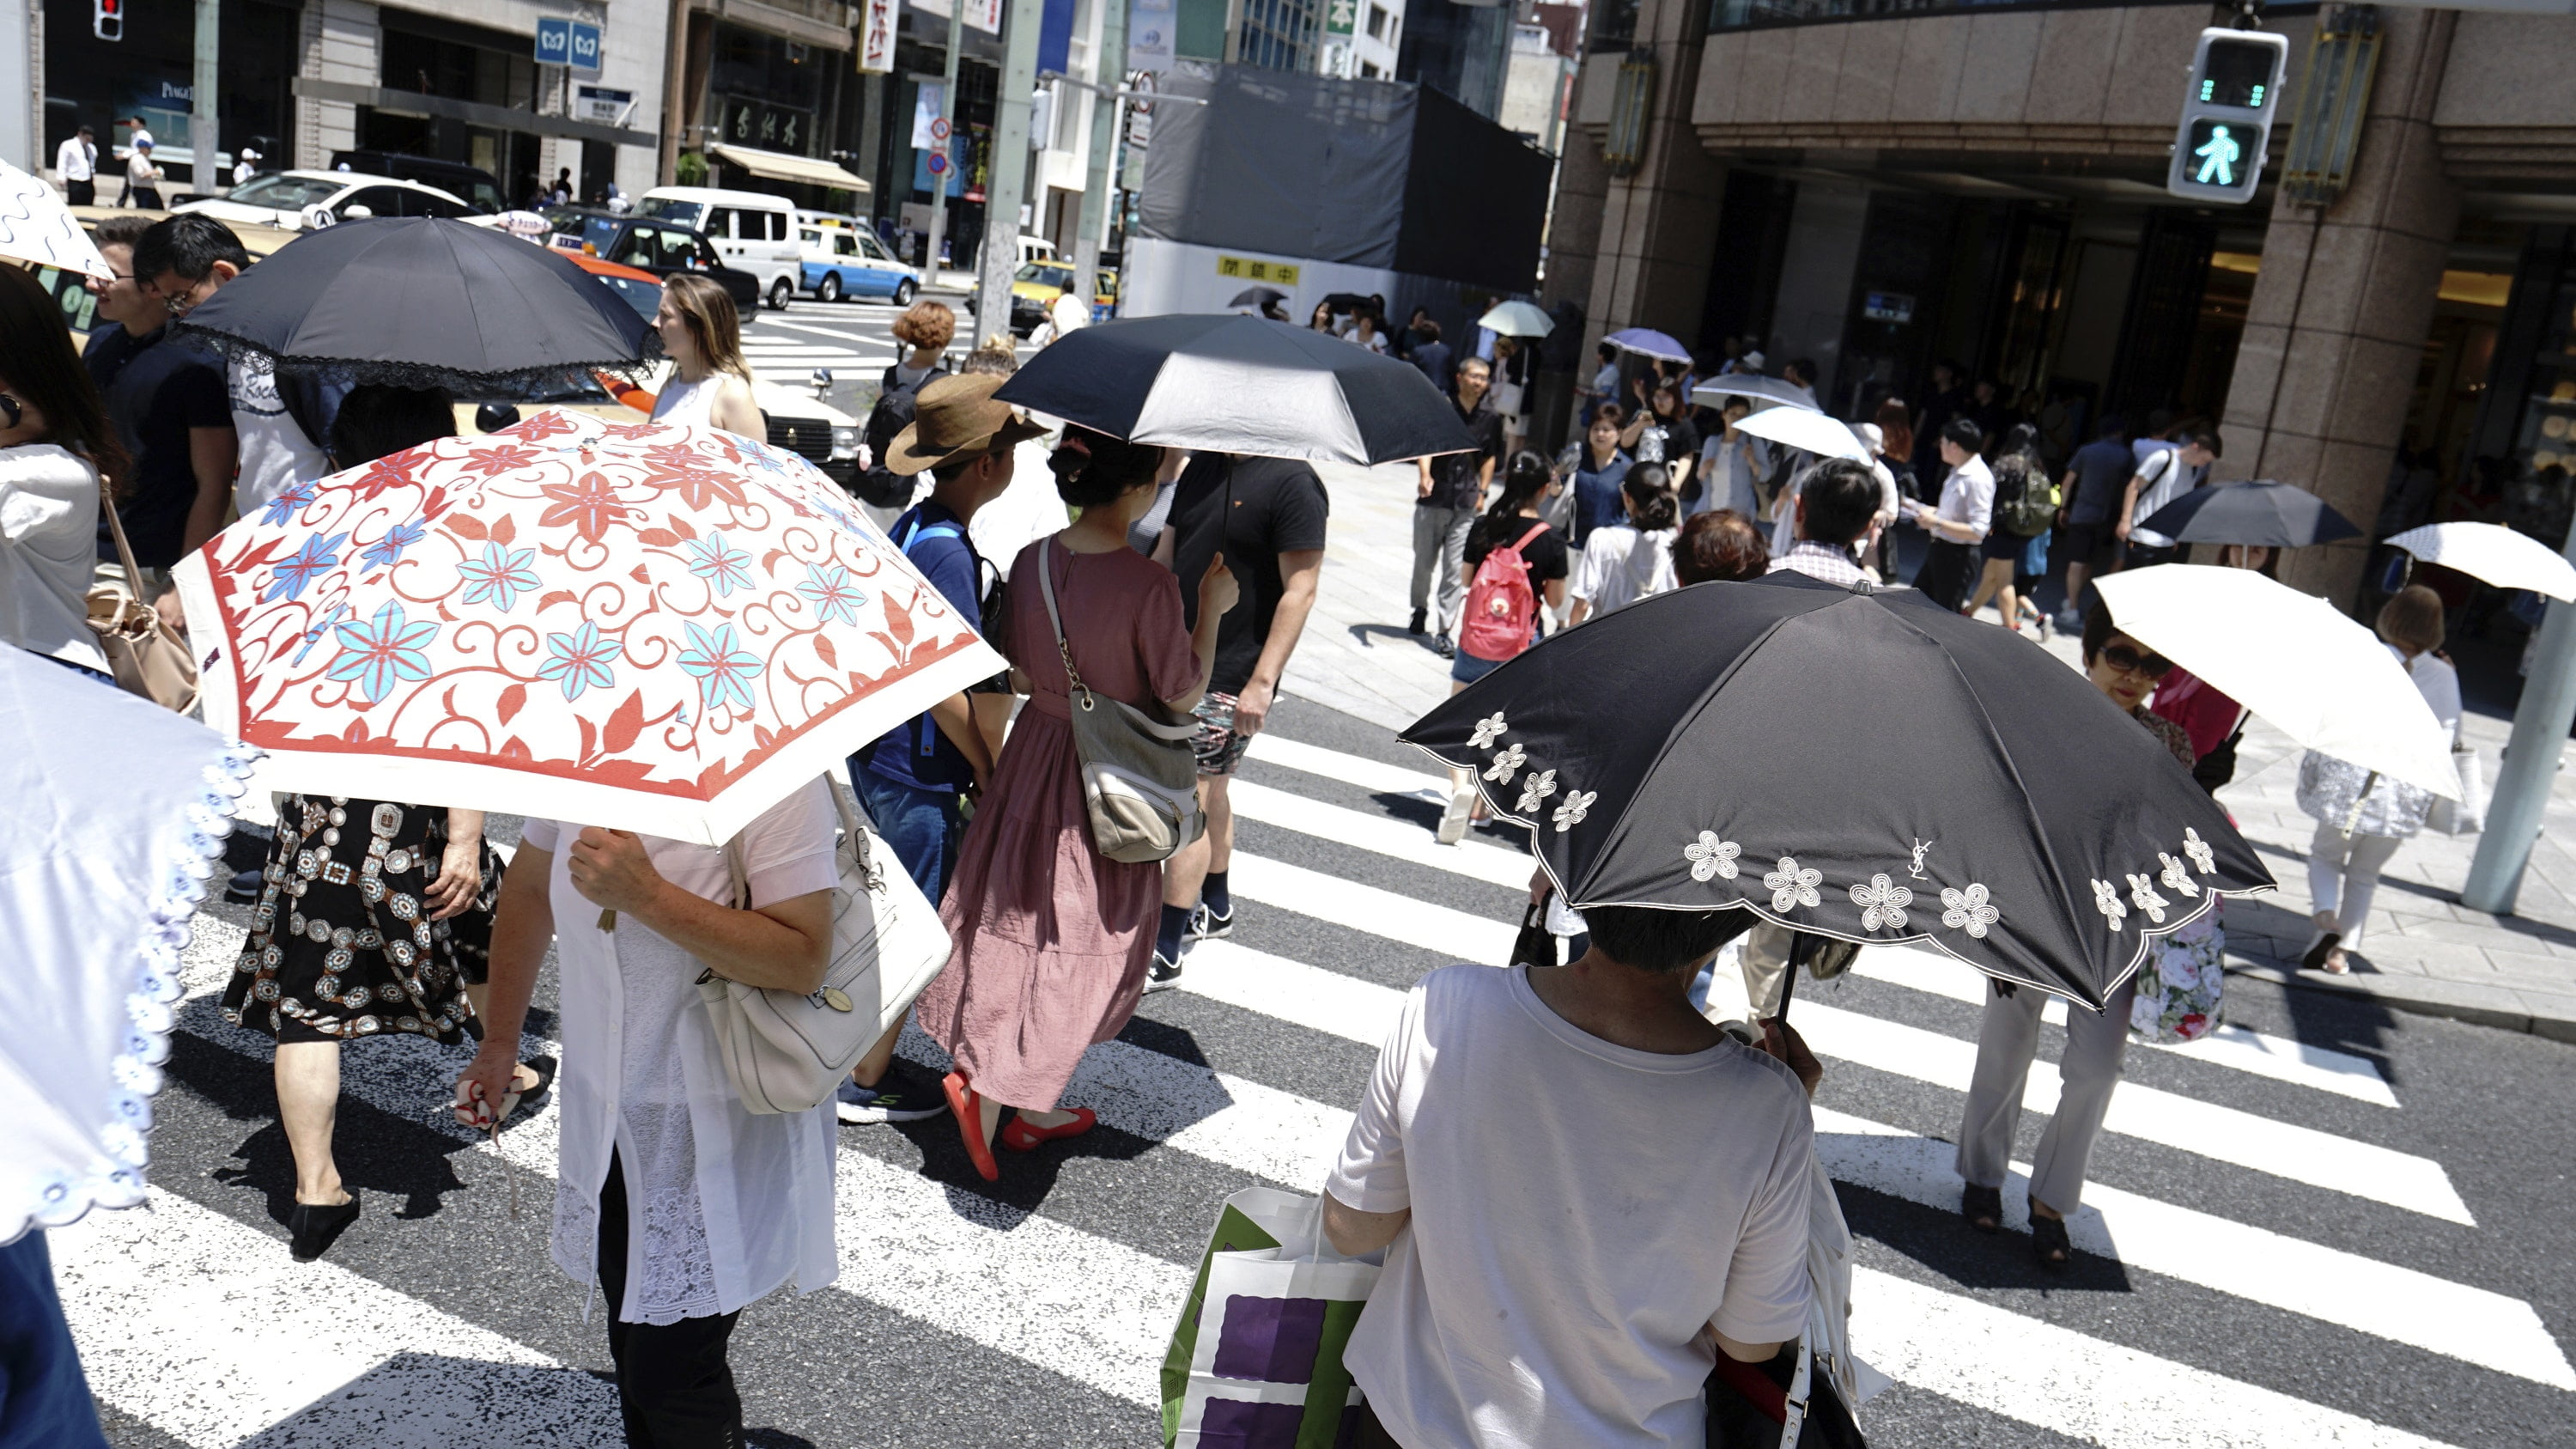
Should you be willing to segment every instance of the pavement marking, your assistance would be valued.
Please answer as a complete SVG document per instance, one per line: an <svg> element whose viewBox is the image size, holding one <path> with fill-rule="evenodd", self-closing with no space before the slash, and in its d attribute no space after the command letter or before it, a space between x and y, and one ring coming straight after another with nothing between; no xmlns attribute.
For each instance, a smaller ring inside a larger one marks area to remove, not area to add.
<svg viewBox="0 0 2576 1449"><path fill-rule="evenodd" d="M2474 1220L2438 1161L2127 1081L2112 1096L2103 1129L2306 1184L2474 1227ZM1963 1093L1970 1087L1977 1050L1973 1042L1828 1005L1809 997L1798 1001L1791 1014L1816 1052ZM2057 1065L2037 1059L2030 1066L2024 1103L2029 1111L2054 1113L2062 1085Z"/></svg>
<svg viewBox="0 0 2576 1449"><path fill-rule="evenodd" d="M1507 957L1517 932L1515 926L1338 877L1237 850L1232 855L1228 882L1235 895L1435 952L1447 959L1499 962Z"/></svg>
<svg viewBox="0 0 2576 1449"><path fill-rule="evenodd" d="M2224 1024L2198 1042L2153 1047L2176 1055L2393 1108L2401 1105L2374 1063L2369 1058ZM1857 974L1981 1007L1987 998L1987 982L1979 973L1929 951L1907 947L1869 947L1862 951L1853 969ZM2044 1011L2045 1021L2063 1026L2068 1006L2063 999L2051 998Z"/></svg>
<svg viewBox="0 0 2576 1449"><path fill-rule="evenodd" d="M329 1262L295 1263L285 1242L188 1199L155 1188L145 1209L98 1213L48 1236L64 1303L93 1392L116 1408L194 1446L360 1444L438 1449L445 1445L606 1446L622 1442L615 1388L540 1352ZM378 1195L373 1211L387 1212L392 1200Z"/></svg>
<svg viewBox="0 0 2576 1449"><path fill-rule="evenodd" d="M1237 778L1229 787L1229 798L1236 813L1243 818L1519 891L1525 890L1534 872L1529 854L1474 840L1443 846L1423 827L1378 814L1345 808Z"/></svg>
<svg viewBox="0 0 2576 1449"><path fill-rule="evenodd" d="M783 317L773 316L761 319L765 326L787 329L852 342L861 342L892 347L896 345L888 338L853 334L837 328L789 320ZM851 322L861 325L890 322L892 318L854 316Z"/></svg>
<svg viewBox="0 0 2576 1449"><path fill-rule="evenodd" d="M2105 1449L2169 1449L2180 1443L2265 1449L2443 1449L2439 1442L2188 1365L2033 1319L1865 1267L1855 1268L1851 1333L1854 1352L1887 1376L1957 1401Z"/></svg>
<svg viewBox="0 0 2576 1449"><path fill-rule="evenodd" d="M1410 769L1289 739L1267 732L1255 735L1248 746L1248 758L1372 790L1445 802L1449 794L1447 778L1424 770Z"/></svg>
<svg viewBox="0 0 2576 1449"><path fill-rule="evenodd" d="M2087 1184L2085 1206L2069 1223L2077 1248L2196 1286L2561 1388L2576 1389L2576 1373L2533 1307L2519 1299L2099 1184ZM1378 1046L1394 1026L1405 992L1219 940L1203 943L1191 953L1180 982L1186 991L1365 1044ZM1814 1108L1818 1155L1834 1179L1944 1210L1956 1209L1960 1190L1951 1144L1825 1107ZM2026 1233L2027 1163L2015 1163L2017 1187L2007 1186L2008 1225ZM1236 1130L1260 1130L1293 1142L1296 1126L1261 1127L1259 1109L1245 1112Z"/></svg>

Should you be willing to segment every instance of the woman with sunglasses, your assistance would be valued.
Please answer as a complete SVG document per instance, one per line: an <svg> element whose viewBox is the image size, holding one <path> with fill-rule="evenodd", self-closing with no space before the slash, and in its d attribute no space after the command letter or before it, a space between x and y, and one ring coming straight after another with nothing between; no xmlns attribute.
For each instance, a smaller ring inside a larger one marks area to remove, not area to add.
<svg viewBox="0 0 2576 1449"><path fill-rule="evenodd" d="M2064 1087L2035 1154L2029 1201L2035 1257L2044 1270L2065 1271L2072 1255L2064 1219L2078 1209L2093 1146L2122 1072L2136 986L2134 978L2123 983L2098 1014L2073 1007L2066 1015L2066 1043L2058 1066ZM1979 1035L1977 1061L1958 1139L1957 1170L1965 1182L1961 1210L1973 1228L1986 1233L1998 1232L2003 1216L2001 1197L2047 994L1997 982L1987 999ZM2190 739L2181 726L2148 712L2145 701L2173 664L2115 628L2108 610L2097 603L2086 620L2082 641L2087 679L2137 721L2188 770L2193 762Z"/></svg>

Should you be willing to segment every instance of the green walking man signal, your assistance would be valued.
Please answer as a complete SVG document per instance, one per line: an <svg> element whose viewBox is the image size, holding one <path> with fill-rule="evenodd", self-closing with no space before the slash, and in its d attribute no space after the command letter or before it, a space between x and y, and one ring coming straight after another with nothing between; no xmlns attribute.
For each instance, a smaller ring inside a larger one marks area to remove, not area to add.
<svg viewBox="0 0 2576 1449"><path fill-rule="evenodd" d="M2201 32L2168 172L2167 191L2197 201L2241 204L2254 199L2263 169L2268 136L2286 62L2287 38L2265 32L2214 27Z"/></svg>

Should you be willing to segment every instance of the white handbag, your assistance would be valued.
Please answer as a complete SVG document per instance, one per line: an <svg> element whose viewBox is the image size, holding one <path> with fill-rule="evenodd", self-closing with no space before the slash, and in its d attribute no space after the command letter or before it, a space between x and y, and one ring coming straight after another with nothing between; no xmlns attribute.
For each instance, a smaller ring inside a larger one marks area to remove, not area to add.
<svg viewBox="0 0 2576 1449"><path fill-rule="evenodd" d="M914 1000L951 958L952 941L935 908L884 848L861 816L845 782L835 776L828 779L843 826L830 958L821 987L811 995L749 986L705 972L697 980L722 1060L746 1109L756 1115L810 1111L832 1098L840 1081L871 1046L903 1019ZM748 903L748 891L737 843L727 843L726 856L738 907Z"/></svg>
<svg viewBox="0 0 2576 1449"><path fill-rule="evenodd" d="M2453 836L2481 833L2488 802L2488 789L2484 776L2482 761L2476 747L2455 736L2452 755L2460 786L2460 798L2456 801L2435 797L2427 817L2427 825L2436 832Z"/></svg>

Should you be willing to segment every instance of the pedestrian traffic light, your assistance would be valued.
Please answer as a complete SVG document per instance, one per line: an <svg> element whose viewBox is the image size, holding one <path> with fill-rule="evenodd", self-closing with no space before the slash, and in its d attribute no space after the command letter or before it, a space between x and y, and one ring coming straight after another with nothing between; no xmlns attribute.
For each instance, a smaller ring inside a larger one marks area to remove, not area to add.
<svg viewBox="0 0 2576 1449"><path fill-rule="evenodd" d="M2259 184L2272 117L2278 103L2287 50L2287 38L2277 34L2213 27L2201 32L2169 169L2167 191L2183 198L2239 204L2252 200Z"/></svg>
<svg viewBox="0 0 2576 1449"><path fill-rule="evenodd" d="M122 0L93 0L93 32L95 37L107 41L121 41L123 20Z"/></svg>

